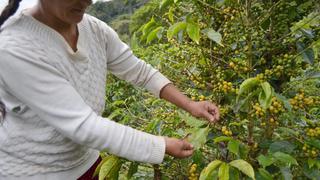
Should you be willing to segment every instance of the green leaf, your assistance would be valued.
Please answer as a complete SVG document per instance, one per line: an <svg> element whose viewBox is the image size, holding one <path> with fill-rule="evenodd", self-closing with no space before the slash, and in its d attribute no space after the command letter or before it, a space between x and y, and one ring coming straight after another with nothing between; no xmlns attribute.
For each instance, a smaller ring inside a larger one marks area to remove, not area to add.
<svg viewBox="0 0 320 180"><path fill-rule="evenodd" d="M309 139L311 140L307 140L306 143L311 146L316 147L318 149L320 149L320 140L316 139Z"/></svg>
<svg viewBox="0 0 320 180"><path fill-rule="evenodd" d="M315 159L313 159L309 158L308 160L308 164L309 168L311 168L316 164L317 160Z"/></svg>
<svg viewBox="0 0 320 180"><path fill-rule="evenodd" d="M150 32L152 27L156 25L156 23L153 17L152 17L150 21L146 24L142 30L143 34L145 35L149 33Z"/></svg>
<svg viewBox="0 0 320 180"><path fill-rule="evenodd" d="M221 165L222 161L218 160L215 160L210 163L209 164L206 168L203 169L200 175L199 180L209 180L213 178L212 175L215 171L215 169L216 169Z"/></svg>
<svg viewBox="0 0 320 180"><path fill-rule="evenodd" d="M119 158L115 156L111 155L113 156L111 157L107 160L106 161L101 167L99 174L99 180L103 180L110 174L113 167L117 166L117 165L119 162Z"/></svg>
<svg viewBox="0 0 320 180"><path fill-rule="evenodd" d="M272 156L268 156L260 155L259 156L257 159L260 165L264 168L266 168L268 166L272 165L274 162L274 158L273 160Z"/></svg>
<svg viewBox="0 0 320 180"><path fill-rule="evenodd" d="M101 162L100 162L95 170L94 175L93 173L93 177L97 176L99 173L102 165L107 161L109 161L107 160L113 156L108 156L104 158L103 158Z"/></svg>
<svg viewBox="0 0 320 180"><path fill-rule="evenodd" d="M233 138L231 137L224 136L220 136L214 139L214 141L215 143L219 143L220 142L233 140Z"/></svg>
<svg viewBox="0 0 320 180"><path fill-rule="evenodd" d="M273 180L273 178L271 174L267 171L265 169L259 168L259 172L260 176L264 179L262 180Z"/></svg>
<svg viewBox="0 0 320 180"><path fill-rule="evenodd" d="M281 167L280 170L282 175L284 179L285 180L292 180L293 178L293 176L289 167Z"/></svg>
<svg viewBox="0 0 320 180"><path fill-rule="evenodd" d="M148 34L147 41L146 43L148 44L153 41L153 40L157 38L157 39L161 39L162 35L162 33L164 29L163 27L157 27L157 28L153 30Z"/></svg>
<svg viewBox="0 0 320 180"><path fill-rule="evenodd" d="M170 7L168 14L168 19L171 20L169 21L173 23L174 21L174 12L173 14L174 8L172 7Z"/></svg>
<svg viewBox="0 0 320 180"><path fill-rule="evenodd" d="M314 52L312 48L306 48L304 44L300 42L297 42L297 47L299 54L301 54L303 58L304 61L310 64L313 64L314 62L315 56Z"/></svg>
<svg viewBox="0 0 320 180"><path fill-rule="evenodd" d="M289 166L292 164L297 165L298 165L298 164L295 158L288 154L281 152L277 152L273 154L273 157L277 160L284 163L289 164Z"/></svg>
<svg viewBox="0 0 320 180"><path fill-rule="evenodd" d="M252 165L247 162L241 159L237 160L235 160L229 163L232 166L236 168L249 177L253 179L255 179L254 171Z"/></svg>
<svg viewBox="0 0 320 180"><path fill-rule="evenodd" d="M131 162L128 172L127 177L127 179L133 178L132 177L138 170L139 163L135 162Z"/></svg>
<svg viewBox="0 0 320 180"><path fill-rule="evenodd" d="M207 128L197 128L192 131L191 134L188 138L188 142L190 142L194 147L194 149L198 149L204 145L206 143L208 134L210 129L209 130L209 126L205 127Z"/></svg>
<svg viewBox="0 0 320 180"><path fill-rule="evenodd" d="M246 79L245 82L244 80L240 86L238 97L240 97L243 93L252 91L260 82L258 78L248 78L250 79Z"/></svg>
<svg viewBox="0 0 320 180"><path fill-rule="evenodd" d="M285 108L290 112L292 111L292 108L291 104L290 104L288 99L284 96L283 96L280 94L274 92L274 94L277 98L279 100L283 103Z"/></svg>
<svg viewBox="0 0 320 180"><path fill-rule="evenodd" d="M250 151L248 146L243 144L240 144L239 148L239 152L240 158L244 159L247 158L249 151Z"/></svg>
<svg viewBox="0 0 320 180"><path fill-rule="evenodd" d="M193 22L189 22L191 23L187 23L187 32L190 38L191 39L198 44L199 44L200 36L200 29L199 25Z"/></svg>
<svg viewBox="0 0 320 180"><path fill-rule="evenodd" d="M222 163L219 168L219 170L218 174L219 180L229 180L229 168L230 168L228 164L226 163Z"/></svg>
<svg viewBox="0 0 320 180"><path fill-rule="evenodd" d="M228 143L228 150L236 155L240 154L239 153L239 148L240 142L237 140L230 140Z"/></svg>
<svg viewBox="0 0 320 180"><path fill-rule="evenodd" d="M151 18L151 19L148 23L143 26L142 31L142 36L139 38L143 41L147 39L145 38L147 38L149 33L150 33L154 26L158 25L157 24L154 19L155 18Z"/></svg>
<svg viewBox="0 0 320 180"><path fill-rule="evenodd" d="M160 7L158 7L162 10L171 5L174 3L174 0L162 0L160 4Z"/></svg>
<svg viewBox="0 0 320 180"><path fill-rule="evenodd" d="M174 36L181 31L185 30L187 26L187 23L185 22L178 22L169 27L168 32L167 30L167 35L168 39L172 39L173 37Z"/></svg>
<svg viewBox="0 0 320 180"><path fill-rule="evenodd" d="M287 141L276 141L278 142L273 142L270 146L269 148L270 152L274 153L279 151L282 152L287 153L289 154L293 152L293 150L297 147L291 143Z"/></svg>
<svg viewBox="0 0 320 180"><path fill-rule="evenodd" d="M222 36L218 31L217 33L214 29L210 28L208 29L206 29L202 31L208 38L222 46L224 46L221 41L222 41Z"/></svg>
<svg viewBox="0 0 320 180"><path fill-rule="evenodd" d="M297 136L299 135L299 132L293 130L289 128L283 127L279 127L278 130L279 131L282 133L286 133L290 135Z"/></svg>
<svg viewBox="0 0 320 180"><path fill-rule="evenodd" d="M244 99L239 100L240 96L238 96L236 100L236 104L233 107L233 109L234 113L238 113L240 111L248 113L249 111L249 106L252 99L253 98L258 94L259 94L261 90L259 89L258 89L254 91L249 93Z"/></svg>
<svg viewBox="0 0 320 180"><path fill-rule="evenodd" d="M268 82L264 82L260 84L263 90L260 94L259 97L259 102L263 108L263 109L267 110L265 109L269 108L272 102L272 95L273 90L269 83Z"/></svg>
<svg viewBox="0 0 320 180"><path fill-rule="evenodd" d="M117 180L119 179L119 175L122 164L122 163L118 158L118 160L111 170L106 179L111 180Z"/></svg>
<svg viewBox="0 0 320 180"><path fill-rule="evenodd" d="M200 127L206 124L206 122L202 120L200 120L192 116L187 113L183 112L179 112L179 115L181 118L186 124L187 125L191 127Z"/></svg>
<svg viewBox="0 0 320 180"><path fill-rule="evenodd" d="M313 70L311 71L307 71L304 76L305 79L316 79L320 78L320 72L319 71L315 71Z"/></svg>
<svg viewBox="0 0 320 180"><path fill-rule="evenodd" d="M135 32L132 36L131 41L130 39L130 43L131 49L133 49L134 50L139 48L139 41L137 36Z"/></svg>

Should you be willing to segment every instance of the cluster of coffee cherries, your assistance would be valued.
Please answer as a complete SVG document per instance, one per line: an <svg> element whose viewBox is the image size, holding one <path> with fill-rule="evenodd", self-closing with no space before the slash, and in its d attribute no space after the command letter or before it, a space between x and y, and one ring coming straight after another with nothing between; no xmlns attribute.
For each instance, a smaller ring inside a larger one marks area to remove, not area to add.
<svg viewBox="0 0 320 180"><path fill-rule="evenodd" d="M197 168L197 164L193 164L190 166L188 180L197 180L198 178L198 174L196 172Z"/></svg>
<svg viewBox="0 0 320 180"><path fill-rule="evenodd" d="M219 106L220 115L220 119L221 118L225 117L229 112L230 114L230 111L231 109L227 107Z"/></svg>
<svg viewBox="0 0 320 180"><path fill-rule="evenodd" d="M289 101L292 106L294 110L302 109L306 109L305 108L314 104L314 101L312 97L306 97L303 90L302 90L297 94L296 94L294 98L290 99Z"/></svg>
<svg viewBox="0 0 320 180"><path fill-rule="evenodd" d="M196 76L198 77L191 76L190 79L197 87L201 88L205 88L206 87L205 83L202 82L206 82L200 77L202 76Z"/></svg>
<svg viewBox="0 0 320 180"><path fill-rule="evenodd" d="M307 128L306 131L306 135L312 137L320 137L320 127L316 127L314 128Z"/></svg>
<svg viewBox="0 0 320 180"><path fill-rule="evenodd" d="M256 77L258 80L264 82L262 81L266 81L267 78L265 74L263 73L259 73L261 74L257 74Z"/></svg>
<svg viewBox="0 0 320 180"><path fill-rule="evenodd" d="M205 101L206 99L207 98L203 95L195 95L190 98L194 101Z"/></svg>
<svg viewBox="0 0 320 180"><path fill-rule="evenodd" d="M233 86L232 82L223 81L222 83L219 83L219 89L225 93L236 92L236 90L237 89L233 88Z"/></svg>
<svg viewBox="0 0 320 180"><path fill-rule="evenodd" d="M319 150L313 147L308 146L310 145L304 144L303 148L302 149L304 153L305 156L308 157L315 158L319 156Z"/></svg>
<svg viewBox="0 0 320 180"><path fill-rule="evenodd" d="M235 72L240 73L245 73L249 71L249 68L246 66L245 61L232 61L229 63L229 67L235 71Z"/></svg>
<svg viewBox="0 0 320 180"><path fill-rule="evenodd" d="M265 115L265 110L263 110L263 109L260 105L259 103L255 103L253 106L253 107L255 111L255 113L251 116L262 117Z"/></svg>
<svg viewBox="0 0 320 180"><path fill-rule="evenodd" d="M232 131L225 126L223 126L221 130L224 135L228 136L232 136L233 132L232 134Z"/></svg>
<svg viewBox="0 0 320 180"><path fill-rule="evenodd" d="M278 101L276 97L273 97L272 99L272 103L270 107L268 109L270 113L276 115L281 113L285 111L283 104L279 101Z"/></svg>

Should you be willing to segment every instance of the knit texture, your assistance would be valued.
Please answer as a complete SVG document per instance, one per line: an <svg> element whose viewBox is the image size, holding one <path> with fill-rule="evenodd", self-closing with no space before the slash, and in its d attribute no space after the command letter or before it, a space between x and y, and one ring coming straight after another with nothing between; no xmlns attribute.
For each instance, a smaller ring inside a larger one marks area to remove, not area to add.
<svg viewBox="0 0 320 180"><path fill-rule="evenodd" d="M121 42L115 32L104 23L93 17L86 15L78 26L79 34L77 53L73 51L60 34L30 16L22 13L8 20L3 27L0 34L0 98L6 106L7 115L3 123L0 127L0 175L9 177L34 175L65 171L72 168L83 165L90 155L90 149L105 150L116 155L132 160L153 163L161 163L164 157L165 143L163 138L142 132L116 123L100 116L105 106L105 91L107 71L137 86L144 87L158 97L161 89L170 81L149 65L134 56L127 45Z"/></svg>

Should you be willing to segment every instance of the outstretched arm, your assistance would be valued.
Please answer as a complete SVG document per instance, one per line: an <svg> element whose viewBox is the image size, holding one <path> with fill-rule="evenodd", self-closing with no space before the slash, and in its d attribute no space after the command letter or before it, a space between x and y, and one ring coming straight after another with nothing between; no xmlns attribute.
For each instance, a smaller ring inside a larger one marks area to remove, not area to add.
<svg viewBox="0 0 320 180"><path fill-rule="evenodd" d="M162 89L160 92L160 98L162 98L170 102L187 111L193 115L193 116L201 118L204 118L211 122L215 122L218 121L219 117L219 111L218 107L214 104L210 102L206 101L202 101L198 102L193 101L189 98L180 92L172 83L168 84L164 87Z"/></svg>

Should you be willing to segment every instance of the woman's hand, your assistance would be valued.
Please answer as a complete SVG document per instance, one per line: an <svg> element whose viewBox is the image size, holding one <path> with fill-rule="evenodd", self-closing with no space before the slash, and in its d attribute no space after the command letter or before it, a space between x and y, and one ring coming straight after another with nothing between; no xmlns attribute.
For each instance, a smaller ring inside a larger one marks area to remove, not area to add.
<svg viewBox="0 0 320 180"><path fill-rule="evenodd" d="M171 156L178 158L184 158L188 157L192 155L194 150L192 144L191 144L185 140L180 140L175 138L163 137L165 138L166 148L165 153Z"/></svg>
<svg viewBox="0 0 320 180"><path fill-rule="evenodd" d="M219 113L219 108L214 104L210 102L206 101L200 101L198 102L194 101L190 101L190 102L187 109L193 116L200 118L204 118L211 122L215 122L219 120L220 112Z"/></svg>
<svg viewBox="0 0 320 180"><path fill-rule="evenodd" d="M197 102L193 101L183 94L172 84L168 84L163 88L162 89L160 93L160 97L170 102L187 111L193 115L193 116L201 118L204 118L211 122L215 122L219 120L219 116L220 116L219 112L219 108L214 104L210 102L206 101Z"/></svg>

